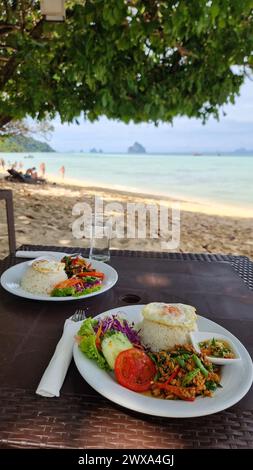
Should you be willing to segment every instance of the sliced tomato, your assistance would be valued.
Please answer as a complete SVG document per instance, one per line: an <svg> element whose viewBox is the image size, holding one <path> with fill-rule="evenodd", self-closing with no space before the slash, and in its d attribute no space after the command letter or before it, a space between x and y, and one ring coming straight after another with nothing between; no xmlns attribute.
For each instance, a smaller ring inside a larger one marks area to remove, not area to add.
<svg viewBox="0 0 253 470"><path fill-rule="evenodd" d="M151 382L154 378L156 373L156 366L150 358L145 352L135 348L132 348L121 352L117 357L115 363L115 370L114 370L117 381L123 386L133 391L140 392L146 391L150 388Z"/></svg>

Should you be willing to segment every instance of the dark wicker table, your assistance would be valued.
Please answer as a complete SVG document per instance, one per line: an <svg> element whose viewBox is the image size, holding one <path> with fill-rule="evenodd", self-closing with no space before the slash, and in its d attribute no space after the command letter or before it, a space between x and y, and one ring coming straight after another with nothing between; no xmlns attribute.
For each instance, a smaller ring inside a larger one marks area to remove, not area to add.
<svg viewBox="0 0 253 470"><path fill-rule="evenodd" d="M227 328L241 340L252 355L253 350L253 265L247 257L218 255L112 251L111 263L119 272L119 280L115 287L103 295L88 299L64 303L35 302L13 296L0 288L0 447L7 448L114 448L253 448L253 398L252 389L238 404L227 410L210 416L191 419L176 419L160 418L143 415L120 407L98 395L80 376L73 363L70 367L59 398L43 398L35 395L35 389L61 335L64 320L78 308L87 308L90 315L94 315L110 308L127 305L131 302L146 303L152 301L184 302L196 306L199 313ZM0 262L1 271L25 259L9 257ZM25 249L63 251L59 247L24 246ZM64 251L75 252L75 248Z"/></svg>

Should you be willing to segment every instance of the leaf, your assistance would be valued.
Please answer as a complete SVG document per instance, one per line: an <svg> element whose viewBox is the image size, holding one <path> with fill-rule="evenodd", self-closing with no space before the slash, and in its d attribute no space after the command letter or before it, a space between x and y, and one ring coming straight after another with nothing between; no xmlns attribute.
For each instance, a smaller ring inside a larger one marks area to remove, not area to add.
<svg viewBox="0 0 253 470"><path fill-rule="evenodd" d="M220 8L218 4L216 3L212 3L212 5L210 9L210 11L212 19L213 20L218 16L220 12Z"/></svg>
<svg viewBox="0 0 253 470"><path fill-rule="evenodd" d="M252 67L253 37L251 15L252 0L237 2L214 0L207 2L192 0L149 2L142 0L134 0L130 3L123 0L102 2L90 0L68 1L66 21L61 23L45 22L34 36L33 29L40 21L40 11L34 7L34 2L27 0L26 27L22 29L19 2L12 12L11 24L16 27L1 37L0 55L5 60L0 62L0 128L5 119L21 119L26 115L37 116L41 119L58 114L63 122L71 122L82 114L92 122L102 115L125 122L171 122L175 117L184 115L200 119L204 122L211 116L218 117L223 105L229 102L233 103L244 80L245 71L235 72L233 66ZM14 58L6 74L5 61ZM0 21L4 8L0 6Z"/></svg>

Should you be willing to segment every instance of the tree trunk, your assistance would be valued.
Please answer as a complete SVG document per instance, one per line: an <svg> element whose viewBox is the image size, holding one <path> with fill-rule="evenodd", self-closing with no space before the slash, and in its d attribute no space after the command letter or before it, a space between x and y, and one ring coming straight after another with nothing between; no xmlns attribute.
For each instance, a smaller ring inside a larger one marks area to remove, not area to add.
<svg viewBox="0 0 253 470"><path fill-rule="evenodd" d="M10 116L6 116L0 115L0 133L2 129L6 124L7 124L14 118Z"/></svg>

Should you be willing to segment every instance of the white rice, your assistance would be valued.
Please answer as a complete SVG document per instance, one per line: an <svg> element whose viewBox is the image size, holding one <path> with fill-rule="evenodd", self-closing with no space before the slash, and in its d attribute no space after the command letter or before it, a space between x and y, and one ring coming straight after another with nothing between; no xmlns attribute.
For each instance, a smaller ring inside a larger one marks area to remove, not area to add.
<svg viewBox="0 0 253 470"><path fill-rule="evenodd" d="M40 272L35 269L30 265L21 280L21 287L25 290L31 293L35 294L46 295L50 295L51 292L56 284L67 279L67 275L66 275L65 271L53 272Z"/></svg>
<svg viewBox="0 0 253 470"><path fill-rule="evenodd" d="M170 326L148 320L144 318L144 319L141 325L141 329L140 333L141 339L144 345L148 347L155 352L162 350L168 350L173 348L177 344L185 344L190 342L190 337L189 335L190 331L197 331L197 324L193 325L191 329L181 326Z"/></svg>

